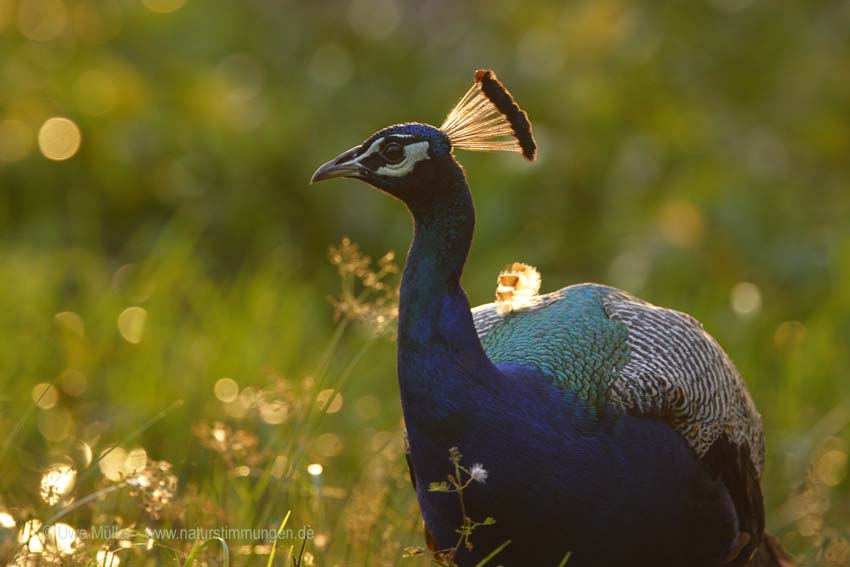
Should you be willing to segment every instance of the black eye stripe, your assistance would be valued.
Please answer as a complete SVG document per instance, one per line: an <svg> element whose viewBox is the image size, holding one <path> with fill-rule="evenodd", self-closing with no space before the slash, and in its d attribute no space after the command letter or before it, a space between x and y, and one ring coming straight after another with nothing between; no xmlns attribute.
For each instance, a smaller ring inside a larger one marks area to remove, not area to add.
<svg viewBox="0 0 850 567"><path fill-rule="evenodd" d="M346 152L345 157L348 159L355 159L364 155L372 148L377 138L373 138L368 140L358 147ZM389 143L394 143L405 146L416 141L410 138L391 135L383 139L376 149L379 152L383 150Z"/></svg>
<svg viewBox="0 0 850 567"><path fill-rule="evenodd" d="M379 138L377 137L369 139L360 146L346 153L346 157L352 160L356 159L363 166L373 171L377 171L381 167L387 165L394 165L400 163L404 158L406 154L408 145L415 143L420 140L413 137L390 135L382 138L380 142L376 147L375 143ZM394 145L400 146L402 151L400 156L394 156L396 159L391 159L384 153L387 147Z"/></svg>
<svg viewBox="0 0 850 567"><path fill-rule="evenodd" d="M374 171L378 169L384 164L384 160L379 154L375 153L362 159L360 163L364 166Z"/></svg>

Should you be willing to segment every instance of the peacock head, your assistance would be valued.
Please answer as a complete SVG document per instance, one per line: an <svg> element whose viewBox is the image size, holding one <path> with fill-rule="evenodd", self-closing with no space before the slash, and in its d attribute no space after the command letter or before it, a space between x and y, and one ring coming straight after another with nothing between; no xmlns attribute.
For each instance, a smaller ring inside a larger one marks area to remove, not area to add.
<svg viewBox="0 0 850 567"><path fill-rule="evenodd" d="M492 71L478 70L472 86L451 111L440 128L420 123L410 123L391 126L372 135L366 141L319 167L313 176L311 182L340 177L348 177L362 180L408 203L415 199L452 165L457 170L453 154L454 148L484 151L517 151L530 161L536 156L536 146L527 116L518 106L509 92L498 80Z"/></svg>

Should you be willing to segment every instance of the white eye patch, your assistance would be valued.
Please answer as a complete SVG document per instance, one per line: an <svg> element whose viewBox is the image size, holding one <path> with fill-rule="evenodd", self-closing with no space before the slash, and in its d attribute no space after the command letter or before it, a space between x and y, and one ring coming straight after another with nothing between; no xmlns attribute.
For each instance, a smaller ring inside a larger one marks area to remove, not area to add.
<svg viewBox="0 0 850 567"><path fill-rule="evenodd" d="M381 143L386 139L382 137L375 140L366 151L355 159L349 163L356 164L375 153L379 150Z"/></svg>
<svg viewBox="0 0 850 567"><path fill-rule="evenodd" d="M427 141L421 141L404 146L405 152L405 158L400 162L396 164L389 164L381 166L376 172L379 175L394 177L402 177L408 174L415 166L418 162L429 158L428 154L429 144ZM387 139L382 137L372 142L368 149L359 156L348 163L353 164L357 164L376 153L379 154L382 143ZM393 138L409 138L413 136L402 134L394 134Z"/></svg>
<svg viewBox="0 0 850 567"><path fill-rule="evenodd" d="M372 142L368 149L356 158L349 163L356 164L360 162L364 159L374 154L379 152L380 147L386 138L387 137L380 137ZM397 138L408 138L412 137L411 135L401 134L396 134L392 137Z"/></svg>
<svg viewBox="0 0 850 567"><path fill-rule="evenodd" d="M428 141L421 141L404 146L405 150L405 158L397 164L387 164L380 167L376 173L380 175L395 177L402 177L410 173L418 162L429 159L428 153L429 145ZM371 147L367 154L373 152Z"/></svg>

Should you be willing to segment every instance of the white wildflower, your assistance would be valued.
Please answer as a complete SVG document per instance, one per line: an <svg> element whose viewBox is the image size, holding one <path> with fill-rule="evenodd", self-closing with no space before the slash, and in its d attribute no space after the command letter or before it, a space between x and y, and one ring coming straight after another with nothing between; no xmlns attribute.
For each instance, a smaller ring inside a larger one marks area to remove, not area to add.
<svg viewBox="0 0 850 567"><path fill-rule="evenodd" d="M485 483L488 476L487 470L479 463L474 463L470 470L470 477L475 481L481 483Z"/></svg>

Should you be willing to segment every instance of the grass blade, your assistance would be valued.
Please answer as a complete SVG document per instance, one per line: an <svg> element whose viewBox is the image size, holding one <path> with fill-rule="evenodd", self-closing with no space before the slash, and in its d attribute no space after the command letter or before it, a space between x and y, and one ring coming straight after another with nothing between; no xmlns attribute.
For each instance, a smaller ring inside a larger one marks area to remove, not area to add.
<svg viewBox="0 0 850 567"><path fill-rule="evenodd" d="M217 538L212 538L205 541L199 545L194 546L192 550L183 565L183 567L191 567L199 554L210 544L219 543L222 548L222 558L224 567L229 567L229 549L228 545L224 539L216 537Z"/></svg>
<svg viewBox="0 0 850 567"><path fill-rule="evenodd" d="M282 521L277 531L277 536L273 542L272 547L267 564L267 567L272 567L273 563L276 553L276 549L278 541L279 541L281 532L283 532L291 514L291 510L289 510Z"/></svg>
<svg viewBox="0 0 850 567"><path fill-rule="evenodd" d="M492 559L499 553L508 546L511 542L511 540L507 540L498 547L491 552L475 565L475 567L482 567Z"/></svg>

